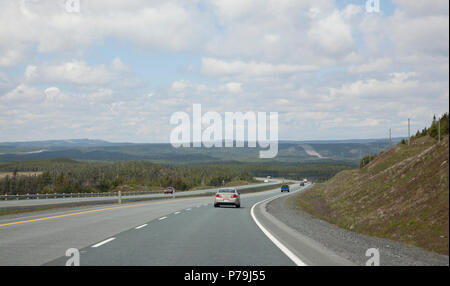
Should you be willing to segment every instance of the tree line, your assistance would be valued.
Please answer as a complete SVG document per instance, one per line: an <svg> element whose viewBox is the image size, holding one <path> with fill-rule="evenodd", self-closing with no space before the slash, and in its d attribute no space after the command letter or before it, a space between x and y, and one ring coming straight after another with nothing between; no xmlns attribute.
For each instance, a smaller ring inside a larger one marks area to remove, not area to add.
<svg viewBox="0 0 450 286"><path fill-rule="evenodd" d="M67 159L52 159L36 161L0 163L0 171L14 173L0 180L0 194L69 193L98 192L106 192L111 191L121 186L136 187L144 187L148 189L161 188L168 186L172 186L181 191L188 190L196 187L211 186L220 186L224 183L229 183L233 181L240 181L253 182L255 177L264 177L268 176L299 180L305 178L315 181L326 181L340 171L352 168L352 164L329 162L319 164L291 165L283 166L268 164L216 164L197 166L179 166L161 165L146 161L108 162L83 162ZM43 172L39 175L20 176L18 172Z"/></svg>
<svg viewBox="0 0 450 286"><path fill-rule="evenodd" d="M22 162L16 165L12 163L0 166L0 170L9 171L13 168L13 174L0 180L0 194L43 193L68 193L101 192L111 191L119 186L144 186L150 188L172 186L181 191L201 186L217 186L235 180L253 182L253 175L243 170L239 170L217 166L180 167L159 165L146 161L127 162L105 163L95 162L87 163L70 160L60 161L54 159L48 162ZM25 176L19 176L18 171L42 171L41 175Z"/></svg>

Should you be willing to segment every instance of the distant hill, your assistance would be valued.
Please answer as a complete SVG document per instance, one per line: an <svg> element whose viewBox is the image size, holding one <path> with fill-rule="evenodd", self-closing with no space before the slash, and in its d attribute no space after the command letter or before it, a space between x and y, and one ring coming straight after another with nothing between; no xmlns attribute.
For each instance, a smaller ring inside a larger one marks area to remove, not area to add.
<svg viewBox="0 0 450 286"><path fill-rule="evenodd" d="M407 143L399 144L391 149L380 154L362 168L340 172L332 179L296 197L292 202L314 215L344 228L369 235L395 240L415 245L428 250L443 254L449 255L449 138L447 134L440 143L427 135L412 139L411 147Z"/></svg>
<svg viewBox="0 0 450 286"><path fill-rule="evenodd" d="M309 142L280 142L278 156L270 160L259 159L259 148L180 148L175 148L170 144L166 143L152 144L114 143L100 140L78 139L72 140L59 140L45 141L0 143L0 162L39 160L55 158L68 158L77 160L114 161L149 160L159 163L176 164L202 164L230 162L252 163L275 162L294 162L326 159L330 160L350 160L356 163L362 157L369 154L375 154L389 147L389 142L385 140L369 140L357 143L339 141L333 142L323 141L319 143Z"/></svg>
<svg viewBox="0 0 450 286"><path fill-rule="evenodd" d="M8 148L12 149L25 148L57 148L78 147L83 147L104 146L127 145L131 143L113 143L106 141L102 140L80 139L71 139L69 140L59 140L37 141L11 142L0 142L0 148Z"/></svg>
<svg viewBox="0 0 450 286"><path fill-rule="evenodd" d="M387 138L374 138L372 139L353 139L331 140L307 140L303 141L287 140L281 140L278 142L282 143L286 143L305 144L326 144L333 143L331 144L346 143L360 143L358 144L367 143L389 143L389 139ZM391 138L392 143L397 143L399 142L404 138L400 137L394 137L396 138Z"/></svg>

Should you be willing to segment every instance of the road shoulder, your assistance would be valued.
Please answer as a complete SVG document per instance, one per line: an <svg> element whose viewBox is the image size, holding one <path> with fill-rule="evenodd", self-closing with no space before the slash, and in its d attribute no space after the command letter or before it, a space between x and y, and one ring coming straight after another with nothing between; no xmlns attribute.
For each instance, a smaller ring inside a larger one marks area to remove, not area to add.
<svg viewBox="0 0 450 286"><path fill-rule="evenodd" d="M346 259L339 256L322 245L295 230L278 219L267 211L267 205L274 200L279 200L287 196L283 196L280 198L273 198L257 203L252 209L252 215L255 221L268 238L299 266L325 265L329 266L352 265L354 264Z"/></svg>
<svg viewBox="0 0 450 286"><path fill-rule="evenodd" d="M449 265L449 257L429 252L415 247L384 239L371 237L346 230L314 217L302 211L298 208L289 203L289 199L293 195L283 196L267 202L264 207L261 213L265 212L273 218L273 220L271 232L288 232L295 232L297 235L297 244L294 239L289 242L294 249L298 247L298 251L303 251L308 257L307 250L304 246L304 241L313 241L305 245L315 245L327 253L335 254L344 260L356 265L364 265L370 257L366 257L366 251L370 248L375 248L379 250L380 256L380 265L385 266L393 266L406 265L410 266L427 265ZM292 233L290 237L296 237Z"/></svg>

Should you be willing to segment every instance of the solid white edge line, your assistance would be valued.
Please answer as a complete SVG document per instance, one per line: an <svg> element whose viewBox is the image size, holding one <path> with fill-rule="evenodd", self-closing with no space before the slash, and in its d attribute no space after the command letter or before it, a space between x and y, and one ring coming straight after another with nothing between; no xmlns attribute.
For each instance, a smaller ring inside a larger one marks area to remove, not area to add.
<svg viewBox="0 0 450 286"><path fill-rule="evenodd" d="M114 237L107 239L103 241L92 246L92 248L96 248L109 242L115 239Z"/></svg>
<svg viewBox="0 0 450 286"><path fill-rule="evenodd" d="M135 228L136 229L140 229L148 225L149 224L144 224L142 225Z"/></svg>
<svg viewBox="0 0 450 286"><path fill-rule="evenodd" d="M166 216L162 217L157 220L163 220L167 218Z"/></svg>
<svg viewBox="0 0 450 286"><path fill-rule="evenodd" d="M253 219L257 225L262 231L279 249L290 259L298 266L307 266L304 262L293 253L276 238L259 222L254 214L254 208L258 205L270 199L275 199L276 197L274 198L269 198L262 201L254 204L251 209L251 215Z"/></svg>

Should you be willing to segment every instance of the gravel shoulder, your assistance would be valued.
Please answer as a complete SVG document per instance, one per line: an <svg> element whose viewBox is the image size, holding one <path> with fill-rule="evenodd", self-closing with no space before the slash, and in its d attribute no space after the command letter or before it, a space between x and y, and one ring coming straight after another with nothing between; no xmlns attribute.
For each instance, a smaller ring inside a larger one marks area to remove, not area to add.
<svg viewBox="0 0 450 286"><path fill-rule="evenodd" d="M346 230L314 217L304 212L297 207L290 203L290 199L297 194L293 194L288 196L284 196L269 202L266 206L266 211L285 224L300 233L312 239L342 257L358 265L364 265L370 257L366 257L366 251L370 248L375 248L379 249L381 266L449 266L449 257L429 252L416 247L389 240L371 237Z"/></svg>

